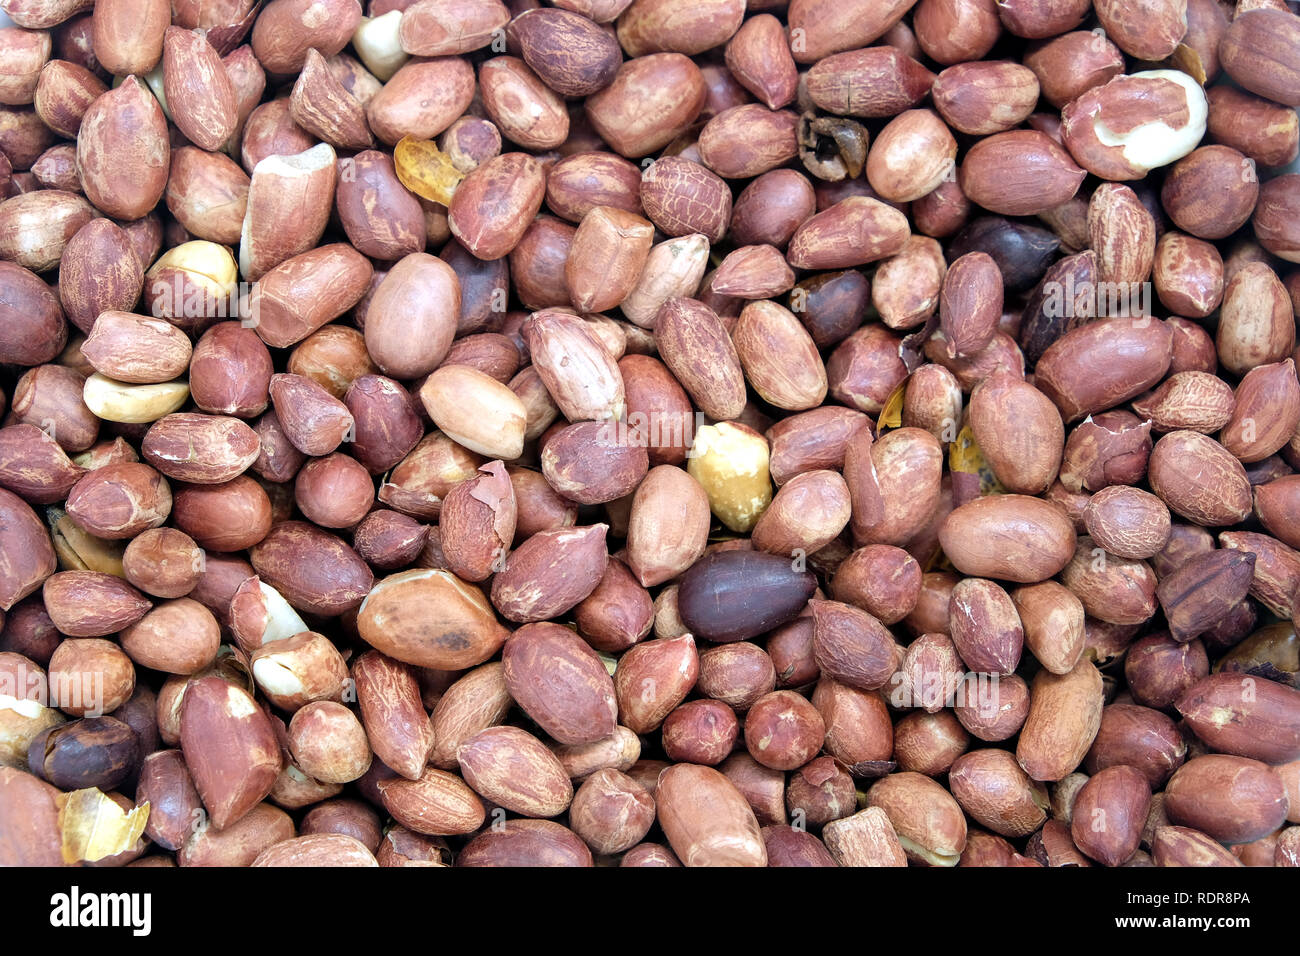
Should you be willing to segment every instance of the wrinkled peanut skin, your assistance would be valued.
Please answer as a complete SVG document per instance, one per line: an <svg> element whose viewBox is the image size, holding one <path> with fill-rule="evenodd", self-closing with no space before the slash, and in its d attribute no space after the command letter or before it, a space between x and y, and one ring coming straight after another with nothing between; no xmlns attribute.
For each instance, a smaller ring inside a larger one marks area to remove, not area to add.
<svg viewBox="0 0 1300 956"><path fill-rule="evenodd" d="M1300 10L1289 0L215 0L0 0L0 366L0 866L1296 866L1300 845L1300 351ZM94 811L94 841L77 836L74 817Z"/></svg>

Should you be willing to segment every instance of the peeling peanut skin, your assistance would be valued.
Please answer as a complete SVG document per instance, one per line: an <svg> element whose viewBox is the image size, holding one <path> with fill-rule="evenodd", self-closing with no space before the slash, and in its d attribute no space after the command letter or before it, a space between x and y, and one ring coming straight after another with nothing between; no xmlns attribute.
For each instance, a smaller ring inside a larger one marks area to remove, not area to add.
<svg viewBox="0 0 1300 956"><path fill-rule="evenodd" d="M206 677L186 688L181 715L181 745L196 786L215 826L222 828L238 821L269 793L282 767L282 757L269 718L249 694L217 677Z"/></svg>
<svg viewBox="0 0 1300 956"><path fill-rule="evenodd" d="M871 787L867 796L867 806L882 809L888 817L909 860L934 866L955 866L967 841L967 825L957 801L933 780L913 772L901 772L883 778Z"/></svg>

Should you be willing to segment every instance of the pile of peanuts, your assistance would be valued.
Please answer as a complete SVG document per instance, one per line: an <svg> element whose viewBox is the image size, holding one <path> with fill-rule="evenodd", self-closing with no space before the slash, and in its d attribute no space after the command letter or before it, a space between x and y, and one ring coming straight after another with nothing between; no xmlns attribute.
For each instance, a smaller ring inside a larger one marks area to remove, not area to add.
<svg viewBox="0 0 1300 956"><path fill-rule="evenodd" d="M1300 14L1291 0L535 0L0 0L0 866L1300 866L1300 350L1300 173Z"/></svg>

